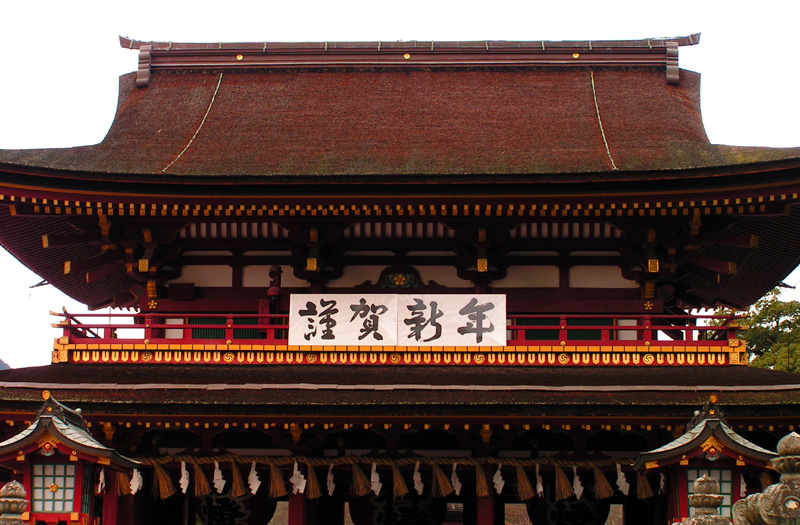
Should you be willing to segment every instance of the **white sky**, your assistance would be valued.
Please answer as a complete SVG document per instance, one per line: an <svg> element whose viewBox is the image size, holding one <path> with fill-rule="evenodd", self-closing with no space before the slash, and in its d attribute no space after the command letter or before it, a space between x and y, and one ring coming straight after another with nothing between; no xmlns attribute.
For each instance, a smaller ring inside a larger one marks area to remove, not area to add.
<svg viewBox="0 0 800 525"><path fill-rule="evenodd" d="M0 148L66 147L100 142L111 124L116 105L118 76L136 69L137 53L119 48L119 34L142 40L186 42L408 40L572 40L633 39L703 33L700 45L680 49L680 67L701 72L704 123L712 143L780 147L800 146L800 61L796 49L800 3L796 0L752 2L703 0L662 2L626 1L525 1L483 0L329 1L194 2L43 1L29 2L8 0L0 4ZM40 280L3 251L0 255L0 285L5 297L0 303L0 358L13 367L48 364L56 330L49 329L48 310L86 310L49 287L28 288ZM797 272L785 280L794 285L800 278Z"/></svg>

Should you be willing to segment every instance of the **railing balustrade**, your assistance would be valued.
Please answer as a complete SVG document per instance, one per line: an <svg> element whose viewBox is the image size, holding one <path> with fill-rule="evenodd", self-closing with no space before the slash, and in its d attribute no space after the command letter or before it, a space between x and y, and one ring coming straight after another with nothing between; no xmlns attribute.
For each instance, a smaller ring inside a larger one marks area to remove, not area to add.
<svg viewBox="0 0 800 525"><path fill-rule="evenodd" d="M739 328L737 318L711 315L589 315L513 314L507 318L507 346L562 345L649 345L658 346L677 345L710 347L728 345L729 340L736 339ZM64 335L72 343L90 341L99 344L140 343L180 343L285 345L288 341L289 319L287 314L132 313L52 313L62 319L52 326L63 328Z"/></svg>

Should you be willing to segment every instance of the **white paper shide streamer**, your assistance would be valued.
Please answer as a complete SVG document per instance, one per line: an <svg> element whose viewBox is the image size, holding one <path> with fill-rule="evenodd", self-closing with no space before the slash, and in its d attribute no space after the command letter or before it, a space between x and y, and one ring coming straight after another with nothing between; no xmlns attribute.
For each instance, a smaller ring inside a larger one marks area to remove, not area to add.
<svg viewBox="0 0 800 525"><path fill-rule="evenodd" d="M104 493L105 491L105 470L103 467L100 472L99 479L97 487L97 492L95 493L99 495Z"/></svg>
<svg viewBox="0 0 800 525"><path fill-rule="evenodd" d="M659 482L659 494L665 494L666 492L666 476L664 472L660 473Z"/></svg>
<svg viewBox="0 0 800 525"><path fill-rule="evenodd" d="M327 485L328 495L331 496L333 495L335 488L334 477L332 472L333 468L333 464L331 464L328 471L327 478Z"/></svg>
<svg viewBox="0 0 800 525"><path fill-rule="evenodd" d="M254 496L257 492L261 484L261 482L256 469L256 463L252 461L250 472L248 476L248 484L251 492Z"/></svg>
<svg viewBox="0 0 800 525"><path fill-rule="evenodd" d="M140 472L136 469L134 469L131 477L130 486L130 491L132 495L137 493L141 488L143 484L143 480Z"/></svg>
<svg viewBox="0 0 800 525"><path fill-rule="evenodd" d="M627 496L629 493L630 485L627 481L626 477L621 468L621 464L617 464L616 467L617 471L617 475L616 484L621 493Z"/></svg>
<svg viewBox="0 0 800 525"><path fill-rule="evenodd" d="M416 491L419 495L423 495L422 494L424 487L419 470L420 463L416 461L413 475L413 479L414 487Z"/></svg>
<svg viewBox="0 0 800 525"><path fill-rule="evenodd" d="M740 498L745 498L747 495L747 488L744 477L741 474L740 481Z"/></svg>
<svg viewBox="0 0 800 525"><path fill-rule="evenodd" d="M183 494L186 494L189 486L190 480L188 470L187 470L185 461L181 461L181 476L179 480L179 485Z"/></svg>
<svg viewBox="0 0 800 525"><path fill-rule="evenodd" d="M583 493L584 489L578 475L576 467L573 467L573 490L575 494L576 499L580 499Z"/></svg>
<svg viewBox="0 0 800 525"><path fill-rule="evenodd" d="M223 477L221 470L217 461L214 462L213 484L217 493L220 494L223 492L226 482Z"/></svg>
<svg viewBox="0 0 800 525"><path fill-rule="evenodd" d="M379 475L377 471L377 463L372 463L371 475L370 482L371 486L371 490L375 493L376 496L379 496L382 486Z"/></svg>
<svg viewBox="0 0 800 525"><path fill-rule="evenodd" d="M459 496L461 491L462 485L456 471L457 465L455 462L452 466L451 483L453 487L455 495Z"/></svg>
<svg viewBox="0 0 800 525"><path fill-rule="evenodd" d="M498 464L498 468L493 477L493 484L497 494L501 494L505 484L505 482L503 479L501 470L502 468L502 464Z"/></svg>
<svg viewBox="0 0 800 525"><path fill-rule="evenodd" d="M292 490L293 494L304 493L307 481L300 471L298 463L294 461L294 468L292 477L288 480L294 485Z"/></svg>
<svg viewBox="0 0 800 525"><path fill-rule="evenodd" d="M535 467L536 487L536 492L538 497L543 497L544 493L543 481L542 477L540 473L540 467L537 463Z"/></svg>

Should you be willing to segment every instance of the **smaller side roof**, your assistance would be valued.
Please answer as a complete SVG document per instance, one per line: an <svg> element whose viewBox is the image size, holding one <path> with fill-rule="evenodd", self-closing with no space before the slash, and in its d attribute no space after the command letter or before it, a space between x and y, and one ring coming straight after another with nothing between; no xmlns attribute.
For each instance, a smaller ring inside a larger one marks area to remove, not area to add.
<svg viewBox="0 0 800 525"><path fill-rule="evenodd" d="M772 458L776 457L776 453L763 448L749 441L734 431L724 419L724 415L716 405L716 396L711 396L711 400L695 416L688 426L686 432L674 441L651 451L642 453L634 464L634 470L655 468L697 456L705 452L720 453L741 461L761 467L766 467Z"/></svg>
<svg viewBox="0 0 800 525"><path fill-rule="evenodd" d="M118 470L127 470L138 466L137 462L119 454L113 449L100 444L90 433L80 411L71 409L55 400L48 391L43 391L44 402L35 419L28 427L16 435L0 444L0 462L17 459L19 455L26 455L41 450L48 455L56 449L65 454L75 456L88 461L105 465Z"/></svg>

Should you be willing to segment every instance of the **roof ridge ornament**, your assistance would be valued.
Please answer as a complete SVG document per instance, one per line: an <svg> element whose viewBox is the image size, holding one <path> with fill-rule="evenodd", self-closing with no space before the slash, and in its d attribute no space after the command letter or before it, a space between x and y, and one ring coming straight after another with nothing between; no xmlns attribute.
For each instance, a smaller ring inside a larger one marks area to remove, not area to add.
<svg viewBox="0 0 800 525"><path fill-rule="evenodd" d="M700 410L696 411L693 417L686 427L687 431L693 429L705 420L710 419L718 420L727 426L729 426L724 416L724 412L721 411L717 404L718 399L717 395L713 394L709 398L709 400Z"/></svg>

